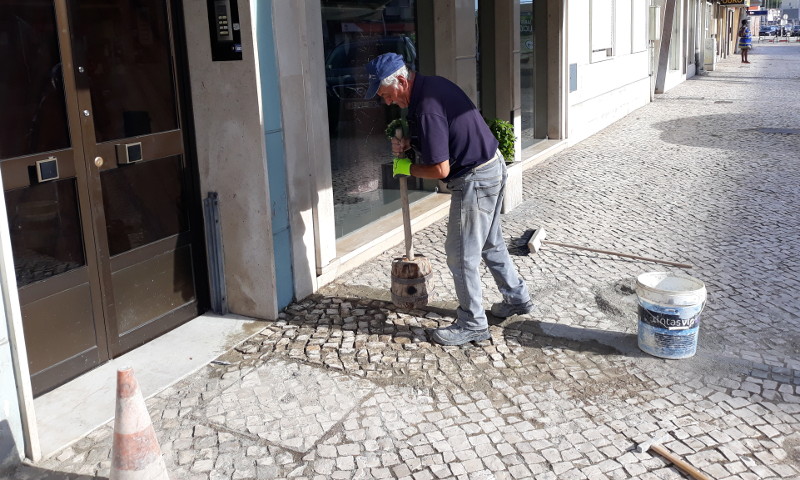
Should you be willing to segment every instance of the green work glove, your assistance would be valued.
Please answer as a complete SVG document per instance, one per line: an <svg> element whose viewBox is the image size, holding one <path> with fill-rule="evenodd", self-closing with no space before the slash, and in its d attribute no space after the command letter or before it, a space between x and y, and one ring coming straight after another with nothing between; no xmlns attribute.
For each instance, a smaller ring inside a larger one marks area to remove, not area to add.
<svg viewBox="0 0 800 480"><path fill-rule="evenodd" d="M410 159L406 158L395 158L393 161L393 176L397 177L398 175L409 176L412 174L410 172L412 163Z"/></svg>

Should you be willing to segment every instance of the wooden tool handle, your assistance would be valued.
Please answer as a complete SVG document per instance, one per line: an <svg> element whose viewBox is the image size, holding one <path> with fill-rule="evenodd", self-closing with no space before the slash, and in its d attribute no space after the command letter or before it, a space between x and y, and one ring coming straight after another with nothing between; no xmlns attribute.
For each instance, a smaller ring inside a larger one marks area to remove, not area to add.
<svg viewBox="0 0 800 480"><path fill-rule="evenodd" d="M623 253L580 246L544 240L541 243L560 246L562 247L588 251L605 254L642 260L674 266L689 269L693 267L692 265L646 257Z"/></svg>
<svg viewBox="0 0 800 480"><path fill-rule="evenodd" d="M409 261L414 260L414 255L412 243L412 236L410 220L410 210L408 197L407 176L399 176L400 193L405 239L406 256Z"/></svg>
<svg viewBox="0 0 800 480"><path fill-rule="evenodd" d="M402 175L399 177L400 195L404 228L405 240L406 256L409 261L415 259L414 255L412 241L412 236L410 220L410 211L408 195L407 177ZM402 128L397 128L395 131L395 137L398 139L402 139L403 133Z"/></svg>
<svg viewBox="0 0 800 480"><path fill-rule="evenodd" d="M697 480L712 480L711 478L673 454L663 446L659 444L653 444L650 448L650 450L654 451L669 461L682 471Z"/></svg>

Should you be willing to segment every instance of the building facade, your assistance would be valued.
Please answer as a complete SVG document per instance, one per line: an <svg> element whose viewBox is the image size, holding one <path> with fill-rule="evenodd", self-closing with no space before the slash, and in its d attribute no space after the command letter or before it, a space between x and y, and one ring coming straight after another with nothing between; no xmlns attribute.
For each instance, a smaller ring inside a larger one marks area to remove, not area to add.
<svg viewBox="0 0 800 480"><path fill-rule="evenodd" d="M23 456L39 456L32 399L210 310L270 320L295 299L300 299L402 239L398 186L390 174L391 155L384 131L387 123L404 112L362 97L367 83L362 66L379 53L396 52L419 73L446 76L463 88L487 119L500 118L513 123L517 137L515 161L511 167L506 211L521 200L521 172L547 155L594 134L734 51L736 26L743 3L697 0L249 0L90 2L0 0L0 51L11 67L0 72L0 165L6 214L0 224L0 261L4 311L0 341L0 469ZM415 230L444 218L449 200L437 181L411 181Z"/></svg>

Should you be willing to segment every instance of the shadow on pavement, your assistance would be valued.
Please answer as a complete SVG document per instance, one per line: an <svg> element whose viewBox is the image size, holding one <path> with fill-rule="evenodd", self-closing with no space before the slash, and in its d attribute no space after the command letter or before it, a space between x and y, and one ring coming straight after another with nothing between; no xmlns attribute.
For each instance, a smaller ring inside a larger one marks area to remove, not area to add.
<svg viewBox="0 0 800 480"><path fill-rule="evenodd" d="M20 455L11 433L8 421L4 419L0 421L0 462L0 479L29 480L107 480L107 477L101 477L77 473L56 471L43 468L23 462L19 463ZM5 462L11 462L11 459L16 459L10 464ZM76 464L75 467L79 468L81 464Z"/></svg>
<svg viewBox="0 0 800 480"><path fill-rule="evenodd" d="M511 238L507 246L509 254L513 256L527 256L530 254L530 250L528 246L528 242L534 233L534 229L527 229L518 237L511 237Z"/></svg>
<svg viewBox="0 0 800 480"><path fill-rule="evenodd" d="M746 147L752 148L750 140L752 136L757 134L763 137L763 142L770 138L777 139L788 138L792 135L798 135L795 128L763 128L779 126L787 127L796 125L787 123L779 117L767 118L753 116L747 127L743 127L736 115L713 114L715 115L701 115L679 118L654 124L654 127L661 131L660 139L667 143L695 147L733 150L739 152ZM702 102L695 102L697 111L708 107L704 104L719 103L720 99L709 98Z"/></svg>
<svg viewBox="0 0 800 480"><path fill-rule="evenodd" d="M639 349L636 334L612 328L604 329L540 321L536 311L529 315L511 317L507 319L494 317L487 309L486 314L489 325L503 328L507 337L515 337L512 341L531 348L554 347L606 355L622 355L632 358L650 357ZM432 343L431 330L437 326L446 326L457 318L457 303L453 300L432 302L416 311L399 309L392 304L387 290L363 285L330 285L317 297L344 297L353 302L368 305L375 301L382 302L379 309L426 317L428 324L423 323L426 339ZM594 292L594 299L600 309L611 318L622 319L626 322L635 321L636 297L631 281L619 281L608 287ZM527 244L533 233L533 229L527 229L517 237L513 237L508 243L509 252L513 255L529 255ZM385 333L376 325L370 325L369 333ZM424 312L434 313L440 318L428 317Z"/></svg>
<svg viewBox="0 0 800 480"><path fill-rule="evenodd" d="M612 355L617 354L635 358L649 356L638 348L637 335L629 333L572 326L568 325L530 320L510 318L499 325L507 332L517 331L533 334L531 338L524 336L513 336L525 347L540 348L550 346L575 351L590 352L603 355Z"/></svg>
<svg viewBox="0 0 800 480"><path fill-rule="evenodd" d="M519 342L522 346L534 348L553 347L575 351L590 352L603 355L623 355L634 358L649 356L638 349L637 335L628 333L571 326L567 325L526 319L522 316L510 317L506 319L495 317L487 309L486 313L489 325L502 328L506 337L513 337L514 342ZM445 318L456 318L456 311L452 309L427 306L421 310L435 313ZM532 334L530 336L519 336L519 332ZM430 330L427 335L430 339Z"/></svg>
<svg viewBox="0 0 800 480"><path fill-rule="evenodd" d="M108 477L88 475L68 472L64 472L49 470L25 464L18 467L11 478L15 480L108 480Z"/></svg>
<svg viewBox="0 0 800 480"><path fill-rule="evenodd" d="M521 316L516 316L505 319L495 317L487 309L486 313L489 326L498 326L511 334L517 342L527 347L538 348L549 346L555 346L575 351L584 351L607 355L619 354L634 358L639 357L648 357L638 347L636 334L539 321ZM403 314L414 314L414 310L396 308L383 290L364 286L340 288L308 297L316 302L325 297L333 296L346 299L362 306L368 306L374 302L380 302L378 308ZM425 312L436 314L440 319L425 318L429 322L424 328L426 337L431 342L430 333L434 325L446 326L457 318L455 301L431 303L417 310L416 315L426 317ZM385 329L374 321L368 326L368 333L386 334ZM296 323L296 319L289 318L289 323ZM527 333L533 336L521 335L518 333Z"/></svg>

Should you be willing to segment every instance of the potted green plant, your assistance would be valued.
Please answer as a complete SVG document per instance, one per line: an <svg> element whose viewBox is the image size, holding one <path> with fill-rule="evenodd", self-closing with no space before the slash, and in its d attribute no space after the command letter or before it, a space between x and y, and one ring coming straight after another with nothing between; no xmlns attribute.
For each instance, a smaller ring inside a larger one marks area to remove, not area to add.
<svg viewBox="0 0 800 480"><path fill-rule="evenodd" d="M499 118L495 118L491 120L485 120L491 131L499 143L499 149L504 158L506 163L509 164L513 162L515 158L515 144L516 138L514 134L514 126L509 122Z"/></svg>
<svg viewBox="0 0 800 480"><path fill-rule="evenodd" d="M388 139L393 139L396 135L396 129L401 128L405 135L407 131L407 123L403 118L398 118L391 121L387 126L385 130L385 134Z"/></svg>

